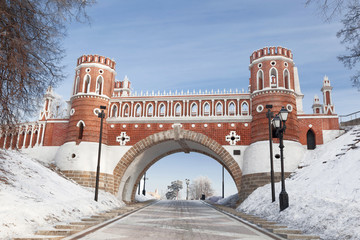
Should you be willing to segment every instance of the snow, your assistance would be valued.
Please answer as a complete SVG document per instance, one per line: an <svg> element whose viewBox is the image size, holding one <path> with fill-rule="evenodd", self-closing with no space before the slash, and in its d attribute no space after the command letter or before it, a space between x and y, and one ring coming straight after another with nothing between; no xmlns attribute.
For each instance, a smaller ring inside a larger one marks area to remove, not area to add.
<svg viewBox="0 0 360 240"><path fill-rule="evenodd" d="M32 235L39 227L50 227L59 222L77 221L86 216L91 215L114 208L124 206L124 203L120 201L113 195L99 190L98 202L94 202L94 189L86 188L79 185L59 175L59 174L44 166L38 161L15 151L6 151L0 150L0 197L1 201L0 210L0 239L10 239L16 236Z"/></svg>
<svg viewBox="0 0 360 240"><path fill-rule="evenodd" d="M135 200L138 202L143 202L148 201L156 198L154 198L154 197L146 193L146 194L145 196L141 194L140 195L136 194L135 196Z"/></svg>
<svg viewBox="0 0 360 240"><path fill-rule="evenodd" d="M252 214L284 224L290 227L302 230L307 233L319 235L323 239L360 239L360 179L359 175L360 165L360 150L359 143L357 143L358 148L350 149L349 144L354 144L359 140L360 127L358 126L338 138L311 151L307 151L301 163L302 168L295 171L286 181L286 190L289 196L289 208L279 213L279 206L278 197L275 203L271 203L271 195L270 184L260 188L253 192L236 210ZM279 196L281 185L277 182L276 187L276 196ZM355 130L359 132L355 135Z"/></svg>

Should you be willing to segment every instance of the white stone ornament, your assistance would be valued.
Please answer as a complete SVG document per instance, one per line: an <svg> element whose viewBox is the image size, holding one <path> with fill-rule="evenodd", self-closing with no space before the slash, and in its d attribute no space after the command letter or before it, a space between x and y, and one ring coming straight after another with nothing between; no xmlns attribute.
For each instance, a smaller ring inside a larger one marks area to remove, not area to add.
<svg viewBox="0 0 360 240"><path fill-rule="evenodd" d="M236 142L240 141L240 136L235 133L237 132L233 131L230 131L230 134L225 137L225 140L231 144L229 145L236 145Z"/></svg>
<svg viewBox="0 0 360 240"><path fill-rule="evenodd" d="M119 142L121 146L127 145L125 144L130 141L130 137L126 135L126 132L121 132L121 134L120 135L116 137L116 142Z"/></svg>

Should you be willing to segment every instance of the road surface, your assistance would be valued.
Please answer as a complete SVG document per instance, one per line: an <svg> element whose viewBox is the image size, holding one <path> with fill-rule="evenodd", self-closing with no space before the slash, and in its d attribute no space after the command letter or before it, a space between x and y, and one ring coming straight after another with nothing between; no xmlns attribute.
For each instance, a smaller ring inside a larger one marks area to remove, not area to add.
<svg viewBox="0 0 360 240"><path fill-rule="evenodd" d="M130 240L137 239L146 240L150 239L159 240L177 240L182 239L191 240L195 239L228 240L263 240L272 238L208 206L200 201L160 201L150 206L142 209L130 215L108 225L80 239L96 240L95 239L101 240L108 239Z"/></svg>

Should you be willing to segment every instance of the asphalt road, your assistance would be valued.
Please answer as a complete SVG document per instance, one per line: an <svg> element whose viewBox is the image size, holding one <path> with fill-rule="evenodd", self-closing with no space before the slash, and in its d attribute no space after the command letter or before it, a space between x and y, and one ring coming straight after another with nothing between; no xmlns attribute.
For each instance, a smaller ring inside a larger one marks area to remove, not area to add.
<svg viewBox="0 0 360 240"><path fill-rule="evenodd" d="M274 239L208 206L200 201L160 201L150 206L142 209L130 215L108 225L82 238L83 239L111 239L128 240L139 239L144 240L151 239L160 240L183 239L190 240L195 239L228 240L232 240L236 239L240 240L253 240Z"/></svg>

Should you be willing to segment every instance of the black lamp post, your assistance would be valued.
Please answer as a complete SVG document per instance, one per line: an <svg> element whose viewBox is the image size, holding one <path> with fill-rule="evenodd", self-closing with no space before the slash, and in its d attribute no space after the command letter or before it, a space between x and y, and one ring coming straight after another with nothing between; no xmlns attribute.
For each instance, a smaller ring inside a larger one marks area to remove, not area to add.
<svg viewBox="0 0 360 240"><path fill-rule="evenodd" d="M103 119L105 116L104 110L106 109L106 106L100 106L101 111L102 112L98 113L98 117L101 118L100 129L99 145L98 156L97 168L96 177L95 192L95 196L94 200L97 201L98 201L98 192L99 184L100 166L101 148L102 138L103 120Z"/></svg>
<svg viewBox="0 0 360 240"><path fill-rule="evenodd" d="M268 118L269 134L269 138L270 156L270 164L271 170L270 168L271 182L271 188L272 202L276 201L275 200L275 189L274 174L273 157L272 138L272 132L271 119L272 119L274 114L273 113L270 109L272 109L273 105L266 105L266 107L268 110L267 114L266 112L266 117Z"/></svg>
<svg viewBox="0 0 360 240"><path fill-rule="evenodd" d="M281 212L289 206L289 202L288 195L285 189L284 167L284 162L283 151L284 147L283 142L283 135L286 129L286 127L285 122L287 121L288 113L288 112L283 106L278 115L274 116L273 123L276 130L276 134L279 139L280 144L279 145L280 150L281 170L281 183L282 181L281 189L281 193L279 194L280 210Z"/></svg>
<svg viewBox="0 0 360 240"><path fill-rule="evenodd" d="M188 200L189 186L190 180L189 179L185 179L186 185L187 185L186 196L186 200Z"/></svg>
<svg viewBox="0 0 360 240"><path fill-rule="evenodd" d="M145 186L146 180L149 178L146 178L146 171L144 174L144 181L142 194L145 196L146 194Z"/></svg>
<svg viewBox="0 0 360 240"><path fill-rule="evenodd" d="M222 198L224 198L224 166L222 166Z"/></svg>

